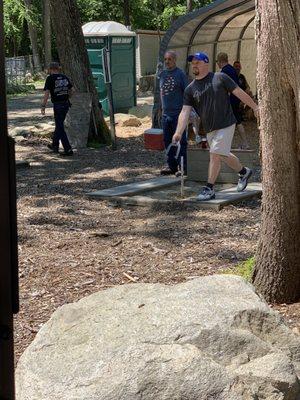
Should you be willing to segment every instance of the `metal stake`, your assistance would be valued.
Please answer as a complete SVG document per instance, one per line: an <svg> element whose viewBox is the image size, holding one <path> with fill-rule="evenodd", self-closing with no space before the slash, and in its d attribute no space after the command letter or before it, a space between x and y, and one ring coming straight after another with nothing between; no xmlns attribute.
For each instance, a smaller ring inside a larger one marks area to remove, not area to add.
<svg viewBox="0 0 300 400"><path fill-rule="evenodd" d="M181 169L180 167L181 171L181 198L184 198L184 159L182 155L181 157Z"/></svg>

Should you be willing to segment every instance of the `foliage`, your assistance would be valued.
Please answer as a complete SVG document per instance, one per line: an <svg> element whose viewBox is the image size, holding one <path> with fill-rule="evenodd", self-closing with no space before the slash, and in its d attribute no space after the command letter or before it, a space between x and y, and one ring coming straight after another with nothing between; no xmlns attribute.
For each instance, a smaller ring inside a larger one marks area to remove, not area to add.
<svg viewBox="0 0 300 400"><path fill-rule="evenodd" d="M173 21L178 17L186 13L186 0L130 0L130 12L131 24L133 29L168 29ZM80 10L83 22L92 21L97 21L114 20L123 23L125 22L123 7L124 0L77 0L78 5ZM212 0L194 0L194 6L196 9L212 2Z"/></svg>
<svg viewBox="0 0 300 400"><path fill-rule="evenodd" d="M4 5L4 17L7 55L11 56L18 55L30 54L30 45L28 35L27 22L35 25L38 30L40 48L42 53L42 1L38 0L31 0L32 5L30 11L25 6L24 0L5 0ZM186 13L186 0L130 0L130 18L132 29L136 29L167 30L175 19ZM124 5L124 0L77 0L78 7L81 15L82 23L93 21L102 21L113 20L125 24ZM212 0L193 0L194 8L199 8L212 2Z"/></svg>
<svg viewBox="0 0 300 400"><path fill-rule="evenodd" d="M35 91L35 86L33 85L24 84L14 83L8 83L7 86L6 90L8 95L14 95L28 93L33 91L34 89Z"/></svg>
<svg viewBox="0 0 300 400"><path fill-rule="evenodd" d="M27 27L27 23L30 23L38 28L40 32L40 36L42 36L41 9L40 1L36 0L33 2L30 11L26 6L24 0L5 0L3 8L4 12L4 21L5 39L6 51L8 56L23 55L29 54L29 44L30 46Z"/></svg>
<svg viewBox="0 0 300 400"><path fill-rule="evenodd" d="M255 259L256 258L252 257L247 260L243 262L232 268L224 270L223 273L227 274L231 274L238 275L242 277L246 280L250 282L251 280L255 262Z"/></svg>

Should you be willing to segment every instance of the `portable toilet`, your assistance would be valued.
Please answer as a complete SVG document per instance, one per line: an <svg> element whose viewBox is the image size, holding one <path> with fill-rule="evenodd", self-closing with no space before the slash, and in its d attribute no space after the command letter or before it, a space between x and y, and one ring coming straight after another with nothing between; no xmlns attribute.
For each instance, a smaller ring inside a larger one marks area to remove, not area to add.
<svg viewBox="0 0 300 400"><path fill-rule="evenodd" d="M82 27L90 64L95 83L104 114L109 115L109 105L106 87L104 80L104 70L102 56L102 49L106 47L110 55L110 67L114 105L115 112L123 113L128 111L132 107L136 105L136 54L135 33L130 31L122 24L112 21L107 21L103 22L89 22Z"/></svg>

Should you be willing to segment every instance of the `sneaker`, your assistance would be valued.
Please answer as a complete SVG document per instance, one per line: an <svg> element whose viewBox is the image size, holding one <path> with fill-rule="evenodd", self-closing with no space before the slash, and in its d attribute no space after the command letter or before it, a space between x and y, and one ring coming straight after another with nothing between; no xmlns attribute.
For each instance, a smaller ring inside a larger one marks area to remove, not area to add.
<svg viewBox="0 0 300 400"><path fill-rule="evenodd" d="M54 147L53 144L48 144L47 146L52 152L56 153L60 152L59 151L58 147Z"/></svg>
<svg viewBox="0 0 300 400"><path fill-rule="evenodd" d="M74 154L72 149L65 151L59 154L62 156L73 156L73 154Z"/></svg>
<svg viewBox="0 0 300 400"><path fill-rule="evenodd" d="M245 166L246 172L244 175L240 175L239 173L239 178L237 187L237 191L239 192L243 191L247 187L248 181L252 174L252 170L250 168L246 167Z"/></svg>
<svg viewBox="0 0 300 400"><path fill-rule="evenodd" d="M170 175L174 175L178 172L176 171L172 171L171 169L167 168L163 169L160 171L160 174L165 176Z"/></svg>
<svg viewBox="0 0 300 400"><path fill-rule="evenodd" d="M213 199L215 199L215 193L214 189L210 189L209 187L205 186L202 190L200 194L197 197L197 199L201 201L205 201Z"/></svg>

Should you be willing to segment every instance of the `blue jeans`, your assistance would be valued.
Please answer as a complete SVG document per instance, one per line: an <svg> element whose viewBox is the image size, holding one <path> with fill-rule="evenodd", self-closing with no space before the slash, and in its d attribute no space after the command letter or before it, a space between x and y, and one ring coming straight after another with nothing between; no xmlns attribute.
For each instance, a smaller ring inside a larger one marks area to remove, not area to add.
<svg viewBox="0 0 300 400"><path fill-rule="evenodd" d="M167 162L170 169L174 173L178 171L178 165L180 168L181 158L183 155L184 161L184 171L186 172L187 148L187 144L186 131L184 131L182 137L180 144L181 144L181 149L179 155L177 159L175 158L176 154L176 147L171 147L170 151L167 157ZM178 121L179 114L172 116L170 116L163 114L162 119L162 125L164 136L164 140L165 150L169 146L172 141L172 138L176 130Z"/></svg>
<svg viewBox="0 0 300 400"><path fill-rule="evenodd" d="M55 103L53 104L54 112L55 126L55 130L52 143L54 148L58 149L59 147L59 142L60 140L65 151L69 151L71 148L67 135L64 128L64 122L67 114L69 110L70 106L68 102L63 102L65 103Z"/></svg>

